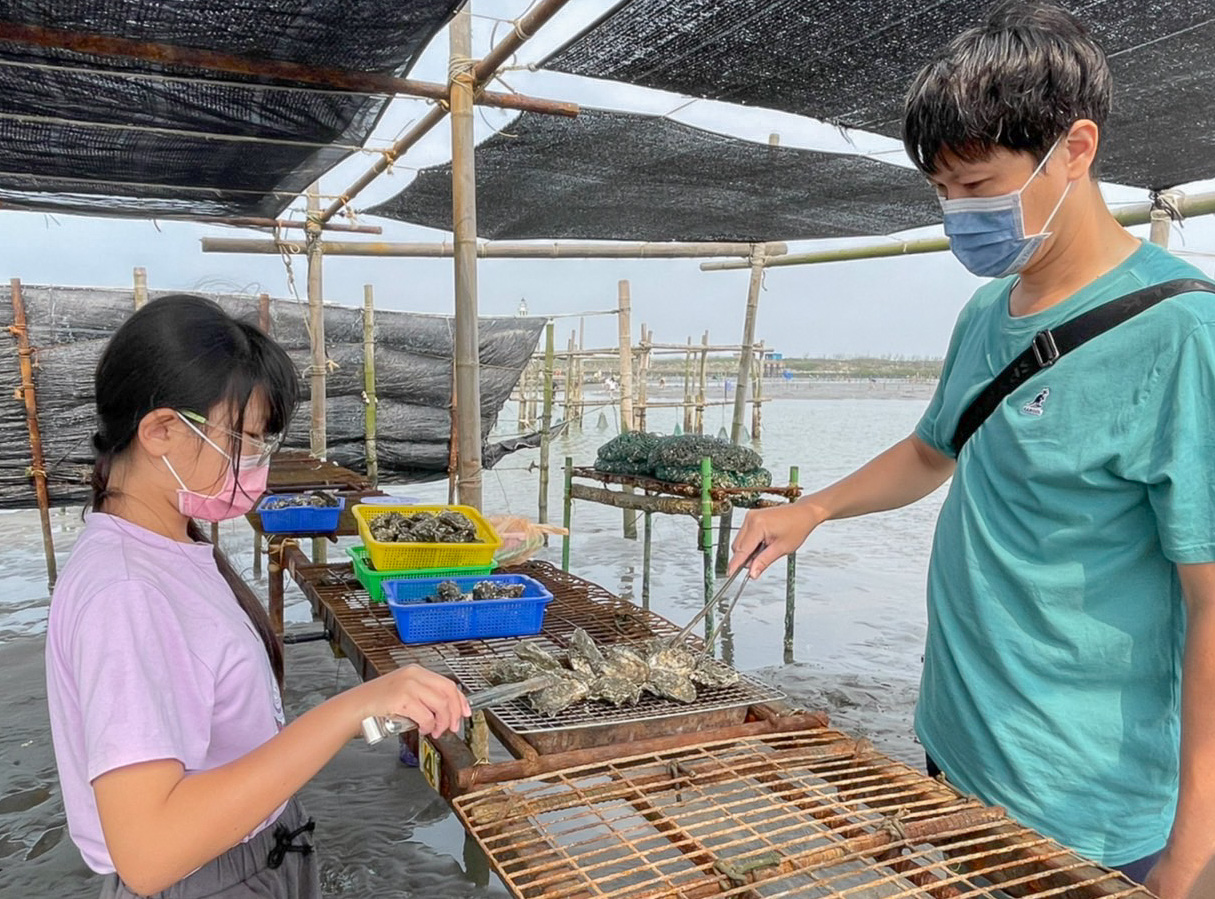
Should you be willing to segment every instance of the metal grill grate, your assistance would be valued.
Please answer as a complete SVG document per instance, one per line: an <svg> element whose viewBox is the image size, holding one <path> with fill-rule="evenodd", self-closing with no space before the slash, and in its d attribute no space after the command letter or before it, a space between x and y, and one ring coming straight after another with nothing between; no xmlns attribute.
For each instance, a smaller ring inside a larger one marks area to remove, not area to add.
<svg viewBox="0 0 1215 899"><path fill-rule="evenodd" d="M523 699L496 706L492 712L515 733L541 733L610 724L643 721L736 708L784 699L782 692L744 675L736 684L717 688L697 687L698 697L694 703L684 703L645 694L638 704L617 708L602 702L582 701L552 717L538 713ZM461 655L457 651L439 650L446 664L468 692L485 689L491 685L485 674L498 658L511 656L519 641L483 641L484 653L477 655ZM558 654L563 652L564 646L542 636L528 640L541 649Z"/></svg>
<svg viewBox="0 0 1215 899"><path fill-rule="evenodd" d="M1055 843L1011 821L1001 810L987 807L832 730L818 729L783 735L715 743L577 768L498 786L455 799L456 810L513 893L525 899L707 899L711 897L848 897L854 899L993 897L1092 899L1150 899L1150 894L1115 872L1094 866Z"/></svg>

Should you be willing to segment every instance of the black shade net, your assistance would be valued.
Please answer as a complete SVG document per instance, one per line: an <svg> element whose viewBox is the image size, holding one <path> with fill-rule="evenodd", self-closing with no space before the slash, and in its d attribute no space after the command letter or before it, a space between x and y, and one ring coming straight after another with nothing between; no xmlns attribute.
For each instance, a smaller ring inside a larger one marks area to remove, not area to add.
<svg viewBox="0 0 1215 899"><path fill-rule="evenodd" d="M675 241L753 241L806 239L886 233L939 221L939 205L919 173L863 157L759 144L710 132L659 117L584 108L576 120L525 113L476 149L478 233L482 237ZM408 187L391 199L368 210L372 214L446 230L451 230L451 164L423 169Z"/></svg>
<svg viewBox="0 0 1215 899"><path fill-rule="evenodd" d="M970 0L677 0L627 0L616 7L542 63L547 69L618 81L694 96L787 111L895 137L900 136L904 95L914 75L956 32L979 21L989 3ZM1060 0L1089 26L1108 54L1115 81L1114 107L1103 141L1103 178L1155 190L1211 177L1215 169L1215 8L1208 0Z"/></svg>
<svg viewBox="0 0 1215 899"><path fill-rule="evenodd" d="M0 205L109 215L168 216L275 216L300 192L366 140L387 103L386 97L286 89L252 78L0 41ZM85 0L0 0L0 21L351 71L403 74L463 0L363 0L357 3L334 0Z"/></svg>
<svg viewBox="0 0 1215 899"><path fill-rule="evenodd" d="M84 481L92 463L92 436L95 430L94 371L108 339L134 309L131 290L27 286L23 286L29 340L33 348L35 393L51 499L55 505L82 501L88 494ZM377 454L382 481L407 481L446 477L450 455L453 335L454 323L451 317L376 309L375 348L377 407ZM355 470L365 470L364 338L362 309L325 306L326 347L331 364L326 383L328 457ZM534 350L546 320L535 316L479 319L482 432L488 436ZM24 405L20 402L0 403L0 509L35 506L30 445ZM303 378L304 397L289 430L287 447L308 448L310 427L308 306L293 300L274 299L271 304L271 333L292 357ZM0 350L0 383L14 390L21 382L16 339L6 335L7 345ZM260 303L255 296L209 295L235 316L257 323ZM516 435L483 447L483 464L490 468L507 453L529 443ZM12 324L11 289L0 286L0 330Z"/></svg>

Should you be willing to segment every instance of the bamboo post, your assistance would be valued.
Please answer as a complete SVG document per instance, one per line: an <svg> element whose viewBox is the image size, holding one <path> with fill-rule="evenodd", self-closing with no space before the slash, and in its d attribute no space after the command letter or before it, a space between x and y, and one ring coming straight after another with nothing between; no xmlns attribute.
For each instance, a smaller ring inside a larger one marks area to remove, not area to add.
<svg viewBox="0 0 1215 899"><path fill-rule="evenodd" d="M1162 247L1168 247L1172 222L1172 217L1170 209L1175 207L1175 194L1171 192L1164 192L1155 196L1150 213L1150 225L1149 238L1151 242Z"/></svg>
<svg viewBox="0 0 1215 899"><path fill-rule="evenodd" d="M647 349L647 327L644 321L641 325L637 357L637 399L634 413L636 429L643 432L647 430L647 405L649 356Z"/></svg>
<svg viewBox="0 0 1215 899"><path fill-rule="evenodd" d="M687 338L688 349L685 355L684 378L683 432L692 434L693 428L692 374L692 361L693 357L692 344L692 336Z"/></svg>
<svg viewBox="0 0 1215 899"><path fill-rule="evenodd" d="M652 555L652 512L648 509L643 512L643 564L641 598L643 609L650 610L650 598Z"/></svg>
<svg viewBox="0 0 1215 899"><path fill-rule="evenodd" d="M700 352L699 370L698 374L699 384L695 420L695 430L697 434L704 435L704 422L706 403L707 381L707 360L709 341L709 332L705 330L702 340L702 348Z"/></svg>
<svg viewBox="0 0 1215 899"><path fill-rule="evenodd" d="M618 316L620 383L620 433L634 430L631 331L631 303L630 286L628 280L620 280L618 284ZM623 512L623 534L626 539L637 539L636 511L625 508ZM633 493L632 488L625 487L625 493Z"/></svg>
<svg viewBox="0 0 1215 899"><path fill-rule="evenodd" d="M478 509L482 508L482 449L477 277L476 201L473 106L476 81L472 56L471 14L465 5L452 19L450 27L450 101L452 144L452 182L456 318L455 363L458 404L458 488L460 502Z"/></svg>
<svg viewBox="0 0 1215 899"><path fill-rule="evenodd" d="M311 345L310 391L311 395L310 451L313 457L322 460L327 456L327 420L326 401L327 357L325 342L323 299L323 264L322 227L319 221L319 184L313 184L309 189L306 201L307 222L305 226L307 257L307 287L309 306L309 334ZM312 542L312 562L323 565L327 560L327 550L324 539L314 538Z"/></svg>
<svg viewBox="0 0 1215 899"><path fill-rule="evenodd" d="M364 318L363 322L364 350L364 387L365 419L365 454L367 477L373 489L378 486L377 425L377 407L374 326L374 303L373 286L367 283L364 287Z"/></svg>
<svg viewBox="0 0 1215 899"><path fill-rule="evenodd" d="M570 533L572 517L572 498L571 494L573 463L572 457L566 456L564 462L564 493L563 526L566 532L563 536L562 553L562 570L568 572L570 560Z"/></svg>
<svg viewBox="0 0 1215 899"><path fill-rule="evenodd" d="M756 244L751 259L751 269L735 392L730 434L731 443L741 445L752 362L753 348L759 296L763 280L765 255L762 246ZM727 571L733 509L720 517L717 559L717 571L720 576Z"/></svg>
<svg viewBox="0 0 1215 899"><path fill-rule="evenodd" d="M26 313L20 279L14 278L10 280L10 290L13 309L13 326L9 329L17 341L21 384L19 393L24 402L31 455L31 465L28 472L33 481L39 511L49 591L53 591L57 578L57 569L50 516L50 502L40 428L37 413L35 387L33 375L33 352L29 340Z"/></svg>
<svg viewBox="0 0 1215 899"><path fill-rule="evenodd" d="M147 277L146 267L135 267L133 272L134 290L133 297L134 307L137 311L144 306L148 300Z"/></svg>
<svg viewBox="0 0 1215 899"><path fill-rule="evenodd" d="M784 651L783 656L785 664L791 664L794 660L794 631L796 598L796 551L787 554L786 569L786 597L785 612ZM789 486L797 486L799 482L799 466L791 466L789 476ZM796 502L791 496L790 502Z"/></svg>
<svg viewBox="0 0 1215 899"><path fill-rule="evenodd" d="M269 293L261 293L259 296L259 329L268 336L272 334L271 305L271 299Z"/></svg>
<svg viewBox="0 0 1215 899"><path fill-rule="evenodd" d="M566 422L572 422L574 395L574 356L576 340L576 331L571 331L568 343L567 353L565 358L563 391L564 395L564 410L563 417Z"/></svg>
<svg viewBox="0 0 1215 899"><path fill-rule="evenodd" d="M761 436L763 394L764 390L765 356L764 344L761 340L758 346L759 350L758 357L753 365L752 398L752 439L760 442Z"/></svg>
<svg viewBox="0 0 1215 899"><path fill-rule="evenodd" d="M712 465L710 457L704 457L701 463L701 509L700 522L703 569L704 602L707 607L711 604L714 592L713 543L713 522L711 489L712 485ZM711 607L704 617L705 637L707 641L713 629L713 611Z"/></svg>
<svg viewBox="0 0 1215 899"><path fill-rule="evenodd" d="M551 426L552 422L554 366L554 322L550 320L545 328L544 390L541 426L538 523L543 524L548 523L548 497L550 477Z"/></svg>
<svg viewBox="0 0 1215 899"><path fill-rule="evenodd" d="M523 366L517 383L518 407L518 415L517 430L520 435L526 433L527 427L526 412L526 389L527 375L530 365L530 358L528 363Z"/></svg>
<svg viewBox="0 0 1215 899"><path fill-rule="evenodd" d="M580 355L577 361L577 372L578 376L577 387L578 394L577 417L579 429L583 427L585 415L584 380L583 360ZM578 333L578 351L585 350L585 318L580 318Z"/></svg>

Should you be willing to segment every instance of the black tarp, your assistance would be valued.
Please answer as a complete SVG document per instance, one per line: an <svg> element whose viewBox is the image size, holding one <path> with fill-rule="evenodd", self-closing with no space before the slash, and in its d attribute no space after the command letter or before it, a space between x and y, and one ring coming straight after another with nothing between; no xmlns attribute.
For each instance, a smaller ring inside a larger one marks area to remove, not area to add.
<svg viewBox="0 0 1215 899"><path fill-rule="evenodd" d="M543 62L544 68L719 100L783 110L896 137L900 135L903 97L915 72L956 33L979 20L990 3L975 0L625 0ZM1060 0L1088 24L1109 55L1115 82L1114 108L1103 141L1103 177L1110 181L1157 189L1211 177L1215 168L1215 6L1209 0Z"/></svg>
<svg viewBox="0 0 1215 899"><path fill-rule="evenodd" d="M259 85L255 79L0 41L0 204L11 207L60 210L109 215L274 216L314 180L365 141L388 101L383 97L277 89ZM0 0L0 21L354 71L403 74L463 0L155 0ZM223 138L268 138L282 143L251 142ZM123 76L128 75L185 77L185 81Z"/></svg>
<svg viewBox="0 0 1215 899"><path fill-rule="evenodd" d="M79 502L86 494L82 480L92 462L91 437L96 428L92 376L107 339L134 309L131 290L24 286L23 292L30 343L35 349L35 392L52 503ZM375 320L377 392L377 452L382 480L416 480L444 476L449 468L454 321L450 317L376 309ZM326 347L333 366L327 378L327 430L329 458L355 469L364 469L365 406L363 400L363 311L353 307L325 306ZM533 317L487 317L479 320L483 433L489 434L533 352L546 320ZM0 508L30 507L35 501L30 475L31 455L23 403L0 403ZM289 351L304 379L304 398L289 431L288 447L309 447L310 406L307 374L310 360L306 304L278 298L271 303L272 335ZM20 383L16 340L6 334L0 353L0 390L14 391ZM257 297L210 295L233 314L255 323L258 319ZM520 443L487 444L483 461L488 468ZM0 287L0 329L12 324L11 294L7 285Z"/></svg>
<svg viewBox="0 0 1215 899"><path fill-rule="evenodd" d="M662 241L743 241L788 240L877 234L938 222L940 207L918 172L859 156L764 145L702 130L666 118L585 108L575 120L526 113L476 148L478 232L488 238L548 238ZM451 165L445 164L422 170L411 184L393 198L367 211L372 214L446 230L451 230Z"/></svg>

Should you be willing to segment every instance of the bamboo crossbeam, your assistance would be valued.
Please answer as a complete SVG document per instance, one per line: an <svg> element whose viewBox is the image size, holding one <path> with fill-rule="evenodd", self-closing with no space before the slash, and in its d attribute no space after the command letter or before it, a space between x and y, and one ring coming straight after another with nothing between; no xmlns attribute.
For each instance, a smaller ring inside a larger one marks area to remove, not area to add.
<svg viewBox="0 0 1215 899"><path fill-rule="evenodd" d="M474 91L474 102L486 94L481 88L517 50L566 4L569 0L539 0L528 12L517 21L511 32L478 63L472 67L471 74ZM447 115L447 109L440 103L396 141L387 153L377 161L329 206L324 210L319 219L322 224L331 219L383 172L404 152L434 128ZM560 114L576 116L579 108L573 104L561 104L566 108ZM442 96L435 99L448 100L448 92L445 85ZM536 108L537 112L555 112L555 109L543 110Z"/></svg>
<svg viewBox="0 0 1215 899"><path fill-rule="evenodd" d="M625 486L632 486L649 492L700 498L701 489L692 485L657 480L652 478L603 472L593 468L577 467L571 471L572 476L598 481L605 484L615 484ZM801 488L794 484L783 486L771 486L764 488L729 488L713 485L710 492L715 498L756 493L792 498L796 498L801 495Z"/></svg>
<svg viewBox="0 0 1215 899"><path fill-rule="evenodd" d="M265 58L258 59L208 50L78 31L0 21L0 41L25 46L67 49L74 52L138 60L162 66L188 68L222 76L236 75L270 79L283 85L302 88L314 87L330 92L393 96L403 95L448 102L448 85L372 72L360 72ZM532 98L513 93L481 91L475 102L487 106L569 116L577 116L577 104ZM221 79L226 86L256 90L263 85L229 79L199 78L209 84ZM121 77L121 70L107 74Z"/></svg>
<svg viewBox="0 0 1215 899"><path fill-rule="evenodd" d="M701 501L697 499L673 496L634 494L577 484L572 484L570 488L570 498L584 500L629 511L646 511L664 514L685 515L699 517L701 513ZM733 506L728 500L720 499L712 503L712 515L717 515Z"/></svg>
<svg viewBox="0 0 1215 899"><path fill-rule="evenodd" d="M898 241L796 254L789 254L765 261L764 267L775 267L880 258L938 252L950 249L948 239L940 237L903 241ZM1215 214L1215 192L1185 196L1181 191L1169 191L1172 205L1184 218ZM1152 210L1158 207L1152 201L1128 206L1112 211L1114 218L1126 227L1151 223ZM740 261L701 263L701 271L723 271L749 268L751 263Z"/></svg>
<svg viewBox="0 0 1215 899"><path fill-rule="evenodd" d="M668 243L642 242L600 243L535 243L506 241L477 243L476 253L479 258L554 259L686 259L731 256L749 257L753 244L676 242ZM454 255L455 245L449 242L427 243L365 241L327 241L324 248L327 256L430 258L449 258ZM275 255L300 253L298 246L289 241L242 238L202 238L203 252ZM580 315L591 313L570 313Z"/></svg>

